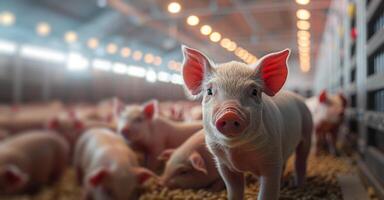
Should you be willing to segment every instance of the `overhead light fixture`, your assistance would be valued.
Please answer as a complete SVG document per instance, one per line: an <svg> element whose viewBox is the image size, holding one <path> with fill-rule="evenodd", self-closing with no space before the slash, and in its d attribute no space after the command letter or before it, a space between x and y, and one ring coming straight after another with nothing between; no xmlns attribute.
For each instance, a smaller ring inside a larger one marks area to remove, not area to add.
<svg viewBox="0 0 384 200"><path fill-rule="evenodd" d="M207 25L203 25L200 29L201 34L205 35L209 35L212 31L212 30L211 26Z"/></svg>
<svg viewBox="0 0 384 200"><path fill-rule="evenodd" d="M297 36L300 38L305 37L306 38L310 38L310 33L308 31L300 30L297 32Z"/></svg>
<svg viewBox="0 0 384 200"><path fill-rule="evenodd" d="M75 42L78 38L76 33L73 31L69 31L65 33L64 38L67 43L71 43Z"/></svg>
<svg viewBox="0 0 384 200"><path fill-rule="evenodd" d="M38 23L36 27L36 31L39 36L48 36L50 34L51 30L51 28L49 24L45 22L41 22L39 23Z"/></svg>
<svg viewBox="0 0 384 200"><path fill-rule="evenodd" d="M171 13L176 14L174 13L179 13L181 10L181 5L177 2L172 2L168 4L168 11Z"/></svg>
<svg viewBox="0 0 384 200"><path fill-rule="evenodd" d="M117 52L118 48L118 46L114 43L110 43L108 44L106 49L107 53L111 54L115 54Z"/></svg>
<svg viewBox="0 0 384 200"><path fill-rule="evenodd" d="M303 20L308 20L310 17L311 16L309 11L305 9L299 9L296 13L297 18Z"/></svg>
<svg viewBox="0 0 384 200"><path fill-rule="evenodd" d="M220 42L220 44L222 47L227 49L230 45L231 41L227 38L223 38Z"/></svg>
<svg viewBox="0 0 384 200"><path fill-rule="evenodd" d="M309 4L310 0L296 0L296 3L301 5L305 5Z"/></svg>
<svg viewBox="0 0 384 200"><path fill-rule="evenodd" d="M237 48L237 44L236 43L232 41L229 45L227 49L229 51L235 51Z"/></svg>
<svg viewBox="0 0 384 200"><path fill-rule="evenodd" d="M182 76L178 74L172 74L171 77L171 82L175 84L183 85L184 83Z"/></svg>
<svg viewBox="0 0 384 200"><path fill-rule="evenodd" d="M169 82L170 80L170 76L171 76L170 74L166 72L160 71L159 73L158 71L157 78L158 80L162 82Z"/></svg>
<svg viewBox="0 0 384 200"><path fill-rule="evenodd" d="M55 50L37 46L25 45L23 46L22 46L20 51L20 55L27 58L42 60L52 62L60 63L65 61L66 59L66 55L63 53Z"/></svg>
<svg viewBox="0 0 384 200"><path fill-rule="evenodd" d="M144 62L148 64L152 63L153 61L154 63L154 56L151 54L149 53L145 55L144 58Z"/></svg>
<svg viewBox="0 0 384 200"><path fill-rule="evenodd" d="M191 26L195 26L199 24L199 18L197 16L193 15L192 15L188 17L187 20L187 24Z"/></svg>
<svg viewBox="0 0 384 200"><path fill-rule="evenodd" d="M297 28L300 30L309 30L310 28L310 23L307 21L302 20L298 20L297 23Z"/></svg>
<svg viewBox="0 0 384 200"><path fill-rule="evenodd" d="M126 74L128 71L128 67L124 64L119 62L115 62L113 65L113 72L117 74Z"/></svg>
<svg viewBox="0 0 384 200"><path fill-rule="evenodd" d="M120 50L122 51L120 52L122 57L126 58L130 56L131 52L131 49L127 47L124 47Z"/></svg>
<svg viewBox="0 0 384 200"><path fill-rule="evenodd" d="M157 78L157 75L155 71L151 69L147 71L146 76L146 81L151 82L151 83L156 82Z"/></svg>
<svg viewBox="0 0 384 200"><path fill-rule="evenodd" d="M78 53L69 53L67 65L67 69L73 71L83 71L87 69L89 65L89 63L88 59L87 59L80 54Z"/></svg>
<svg viewBox="0 0 384 200"><path fill-rule="evenodd" d="M217 42L220 41L221 37L221 34L217 32L213 32L210 36L210 40L213 42Z"/></svg>
<svg viewBox="0 0 384 200"><path fill-rule="evenodd" d="M92 65L94 69L99 70L106 71L110 71L112 67L112 63L110 61L102 59L95 59L92 61Z"/></svg>
<svg viewBox="0 0 384 200"><path fill-rule="evenodd" d="M131 66L133 65L129 66L128 65L127 74L131 76L140 77L142 78L146 76L146 70L144 68L137 66Z"/></svg>
<svg viewBox="0 0 384 200"><path fill-rule="evenodd" d="M162 58L160 56L156 56L154 60L154 64L157 66L161 65L162 63Z"/></svg>
<svg viewBox="0 0 384 200"><path fill-rule="evenodd" d="M135 61L137 61L141 60L142 56L142 52L137 50L138 51L134 51L133 56L132 56Z"/></svg>
<svg viewBox="0 0 384 200"><path fill-rule="evenodd" d="M11 54L15 53L17 49L17 45L14 43L9 41L1 40L0 41L0 53L5 54Z"/></svg>
<svg viewBox="0 0 384 200"><path fill-rule="evenodd" d="M14 14L8 11L3 11L5 12L0 13L0 25L6 26L10 26L14 24L16 19L15 18Z"/></svg>
<svg viewBox="0 0 384 200"><path fill-rule="evenodd" d="M90 38L89 40L88 38L87 45L88 47L92 49L94 49L98 47L99 43L98 39L96 38Z"/></svg>

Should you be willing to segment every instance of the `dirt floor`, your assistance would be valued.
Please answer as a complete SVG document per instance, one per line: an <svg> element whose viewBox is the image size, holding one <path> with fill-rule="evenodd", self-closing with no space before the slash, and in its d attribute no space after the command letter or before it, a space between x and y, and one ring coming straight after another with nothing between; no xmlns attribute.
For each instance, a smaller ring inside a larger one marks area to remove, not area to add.
<svg viewBox="0 0 384 200"><path fill-rule="evenodd" d="M326 156L316 157L311 155L309 160L307 182L306 186L302 188L295 188L287 186L282 188L280 198L282 200L318 200L322 199L331 200L335 200L342 199L342 195L336 176L340 174L356 173L355 168L347 158L341 157L337 158L330 156ZM45 188L37 194L32 196L25 195L9 197L0 197L0 200L75 200L80 199L81 189L75 183L75 175L73 170L69 169L60 182L50 187ZM140 199L145 200L154 199L158 200L167 199L187 199L191 200L198 199L225 199L226 195L225 191L214 193L203 190L168 190L157 185L152 181L148 181L146 184ZM249 175L247 178L247 185L245 199L256 199L258 191L258 184L256 179ZM292 162L291 159L287 166L285 177L286 180L290 180L292 176L292 171L293 169Z"/></svg>

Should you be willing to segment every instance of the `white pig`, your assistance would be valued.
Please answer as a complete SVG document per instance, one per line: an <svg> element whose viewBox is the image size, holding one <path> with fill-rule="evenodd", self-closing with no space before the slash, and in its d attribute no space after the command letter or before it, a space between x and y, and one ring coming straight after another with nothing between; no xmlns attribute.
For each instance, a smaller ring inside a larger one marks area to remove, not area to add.
<svg viewBox="0 0 384 200"><path fill-rule="evenodd" d="M146 166L153 170L157 170L161 164L157 158L163 150L170 148L175 148L182 144L182 143L194 133L201 129L202 129L202 121L190 122L176 122L160 116L158 114L158 102L154 100L142 105L137 105L125 106L118 102L116 102L115 110L117 121L117 127L118 133L125 137L129 143L142 151L146 154Z"/></svg>
<svg viewBox="0 0 384 200"><path fill-rule="evenodd" d="M207 145L217 161L219 171L225 183L229 199L235 200L244 199L244 172L248 171L260 177L260 190L258 200L274 200L279 198L280 181L285 162L292 153L296 151L295 167L296 171L296 184L301 185L305 182L306 163L310 148L310 140L312 129L312 120L310 112L300 97L290 92L281 92L277 94L284 84L287 76L287 59L290 53L288 49L280 52L269 54L262 58L254 66L249 66L243 63L233 61L215 66L205 55L198 51L184 46L183 50L184 58L182 73L186 88L192 96L203 96L202 104L203 108L203 121Z"/></svg>
<svg viewBox="0 0 384 200"><path fill-rule="evenodd" d="M337 156L337 151L336 147L339 129L343 121L347 102L346 98L340 93L336 95L332 95L327 93L324 89L319 96L315 96L310 98L305 101L312 114L313 119L314 123L316 139L316 155L318 155L323 151L327 152L328 151Z"/></svg>
<svg viewBox="0 0 384 200"><path fill-rule="evenodd" d="M29 131L22 134L10 137L0 143L0 193L7 194L11 194L34 191L44 184L49 183L58 179L65 169L68 163L69 153L69 148L67 142L60 136L57 133L45 131Z"/></svg>
<svg viewBox="0 0 384 200"><path fill-rule="evenodd" d="M124 200L137 198L138 187L149 178L155 175L150 171L139 166L137 158L134 152L126 145L124 140L122 137L107 129L99 128L94 128L87 131L82 135L76 145L74 159L74 165L77 171L79 181L83 180L84 191L83 192L83 198L87 200Z"/></svg>
<svg viewBox="0 0 384 200"><path fill-rule="evenodd" d="M207 188L213 191L217 191L224 188L224 184L218 172L212 155L206 147L204 130L201 130L192 136L179 147L176 149L166 149L159 157L159 159L167 161L161 180L162 184L170 188L195 189Z"/></svg>

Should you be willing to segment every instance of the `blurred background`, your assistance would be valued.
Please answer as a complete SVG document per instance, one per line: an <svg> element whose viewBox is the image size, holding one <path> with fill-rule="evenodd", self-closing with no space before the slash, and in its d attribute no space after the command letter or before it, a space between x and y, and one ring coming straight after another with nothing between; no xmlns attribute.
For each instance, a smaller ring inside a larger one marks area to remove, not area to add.
<svg viewBox="0 0 384 200"><path fill-rule="evenodd" d="M129 103L146 101L154 98L163 101L174 101L187 100L182 86L183 82L180 72L182 57L180 45L184 44L204 52L217 63L235 60L251 64L266 54L288 48L292 50L289 62L289 74L285 88L296 92L306 97L317 95L325 89L330 93L343 93L348 102L343 123L356 140L356 150L359 156L359 168L365 180L383 199L384 171L384 7L384 1L378 0L161 0L0 0L0 104L13 105L58 101L68 104L83 103L95 103L113 97L117 97Z"/></svg>
<svg viewBox="0 0 384 200"><path fill-rule="evenodd" d="M287 88L309 95L312 88L316 66L316 59L319 53L327 17L332 14L330 10L331 2L327 0L299 1L271 1L267 0L249 1L225 0L215 1L163 1L145 0L141 1L101 0L71 0L67 1L51 0L5 0L0 2L0 63L1 94L0 102L8 103L42 101L57 99L65 101L96 101L109 96L117 96L126 100L139 101L154 97L161 99L185 99L184 94L180 86L182 82L179 72L182 59L180 48L182 43L203 51L218 63L235 60L252 63L267 53L288 48L292 50Z"/></svg>

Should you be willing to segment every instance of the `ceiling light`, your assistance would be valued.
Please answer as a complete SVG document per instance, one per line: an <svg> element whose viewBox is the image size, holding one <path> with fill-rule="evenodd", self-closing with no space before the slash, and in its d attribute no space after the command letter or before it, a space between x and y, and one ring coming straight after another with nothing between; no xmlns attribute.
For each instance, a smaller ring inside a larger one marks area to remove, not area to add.
<svg viewBox="0 0 384 200"><path fill-rule="evenodd" d="M96 38L90 38L87 42L87 46L92 49L94 49L98 47L99 43L98 39Z"/></svg>
<svg viewBox="0 0 384 200"><path fill-rule="evenodd" d="M145 55L144 58L144 62L149 64L153 62L154 60L154 56L151 54L149 53Z"/></svg>
<svg viewBox="0 0 384 200"><path fill-rule="evenodd" d="M154 60L154 64L157 66L161 65L162 61L162 58L158 56L156 56Z"/></svg>
<svg viewBox="0 0 384 200"><path fill-rule="evenodd" d="M64 37L64 38L66 42L71 43L75 42L77 39L78 38L76 33L72 31L67 31Z"/></svg>
<svg viewBox="0 0 384 200"><path fill-rule="evenodd" d="M306 5L311 1L309 0L296 0L296 3L302 5Z"/></svg>
<svg viewBox="0 0 384 200"><path fill-rule="evenodd" d="M220 41L221 37L221 34L217 32L213 32L210 36L210 40L213 42L217 42Z"/></svg>
<svg viewBox="0 0 384 200"><path fill-rule="evenodd" d="M224 38L220 41L220 45L224 48L228 48L230 45L231 41L227 38Z"/></svg>
<svg viewBox="0 0 384 200"><path fill-rule="evenodd" d="M7 11L3 11L5 12L0 13L0 24L4 25L5 26L10 26L14 24L15 22L15 17L12 12Z"/></svg>
<svg viewBox="0 0 384 200"><path fill-rule="evenodd" d="M309 30L310 26L310 23L308 21L300 20L298 21L297 22L297 28L301 30Z"/></svg>
<svg viewBox="0 0 384 200"><path fill-rule="evenodd" d="M307 31L301 30L297 32L297 36L300 37L304 37L309 38L310 37L310 33Z"/></svg>
<svg viewBox="0 0 384 200"><path fill-rule="evenodd" d="M135 61L139 61L142 57L142 52L140 51L135 51L133 54L133 58Z"/></svg>
<svg viewBox="0 0 384 200"><path fill-rule="evenodd" d="M199 22L199 18L196 16L194 15L192 15L188 17L187 20L187 24L191 25L189 26L194 26L198 25Z"/></svg>
<svg viewBox="0 0 384 200"><path fill-rule="evenodd" d="M42 36L46 36L49 35L49 34L51 30L50 25L48 23L44 22L40 22L36 27L36 31L38 35Z"/></svg>
<svg viewBox="0 0 384 200"><path fill-rule="evenodd" d="M129 57L131 53L131 49L127 47L123 47L125 48L122 48L120 54L121 52L121 56L125 58Z"/></svg>
<svg viewBox="0 0 384 200"><path fill-rule="evenodd" d="M237 44L236 43L232 41L228 47L227 50L230 51L235 51L237 47Z"/></svg>
<svg viewBox="0 0 384 200"><path fill-rule="evenodd" d="M212 28L208 25L203 25L200 29L201 34L205 35L209 35L212 31Z"/></svg>
<svg viewBox="0 0 384 200"><path fill-rule="evenodd" d="M115 54L116 53L118 49L117 45L113 43L110 43L108 44L106 49L109 54Z"/></svg>
<svg viewBox="0 0 384 200"><path fill-rule="evenodd" d="M168 11L171 13L179 13L181 9L181 5L177 2L171 2L168 6Z"/></svg>
<svg viewBox="0 0 384 200"><path fill-rule="evenodd" d="M296 13L297 18L303 20L308 20L310 17L310 12L308 10L304 9L299 9Z"/></svg>

